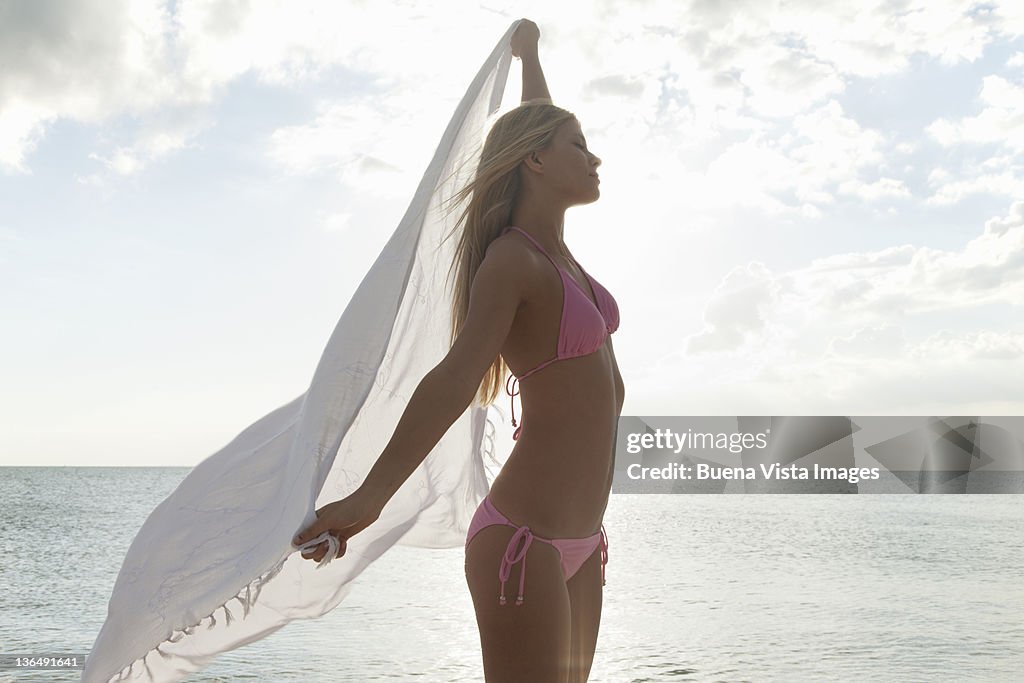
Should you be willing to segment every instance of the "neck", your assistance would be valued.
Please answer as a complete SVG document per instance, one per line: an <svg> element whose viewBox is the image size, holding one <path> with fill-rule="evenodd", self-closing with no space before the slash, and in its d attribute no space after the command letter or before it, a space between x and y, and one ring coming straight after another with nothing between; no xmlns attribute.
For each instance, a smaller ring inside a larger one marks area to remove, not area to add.
<svg viewBox="0 0 1024 683"><path fill-rule="evenodd" d="M551 254L567 256L568 250L564 242L564 216L557 221L537 219L517 210L510 217L509 224L527 232Z"/></svg>

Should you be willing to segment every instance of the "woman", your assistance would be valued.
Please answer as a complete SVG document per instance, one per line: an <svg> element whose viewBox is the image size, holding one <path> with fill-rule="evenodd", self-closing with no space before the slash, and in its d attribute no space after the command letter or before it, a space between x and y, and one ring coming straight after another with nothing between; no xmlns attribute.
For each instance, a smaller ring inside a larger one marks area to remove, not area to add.
<svg viewBox="0 0 1024 683"><path fill-rule="evenodd" d="M458 279L453 303L454 339L448 354L418 385L388 445L356 492L317 511L318 520L295 539L298 544L328 530L340 540L339 557L345 553L346 540L374 522L387 502L474 398L485 405L495 401L506 367L513 370L511 397L521 380L523 413L512 452L474 516L466 542L465 571L480 631L486 681L586 681L590 671L599 628L606 543L602 523L612 480L615 430L624 392L610 336L618 326L618 309L613 297L575 262L562 239L565 209L599 199L598 158L588 150L579 123L571 113L539 100L550 100L538 56L539 29L525 19L512 37L511 50L523 63L523 105L497 120L487 137L476 176L455 198L472 197L459 222L464 225L456 255ZM328 550L323 543L304 558L320 561ZM527 554L529 558L529 600L525 592Z"/></svg>

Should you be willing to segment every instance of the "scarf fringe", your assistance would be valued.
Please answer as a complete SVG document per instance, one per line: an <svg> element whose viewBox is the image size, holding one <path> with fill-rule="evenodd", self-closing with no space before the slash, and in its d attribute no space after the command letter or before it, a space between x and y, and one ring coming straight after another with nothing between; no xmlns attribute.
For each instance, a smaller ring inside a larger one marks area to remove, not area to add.
<svg viewBox="0 0 1024 683"><path fill-rule="evenodd" d="M141 661L148 675L152 678L152 673L146 659L152 652L156 651L165 659L172 659L175 655L160 650L160 645L180 642L186 635L192 635L195 631L207 618L210 622L206 629L213 629L216 625L215 613L223 608L225 615L225 626L230 625L233 619L238 619L228 610L227 603L236 599L243 603L243 619L248 616L253 606L255 605L264 584L268 582L280 572L287 558L286 556L271 569L248 583L233 596L197 622L180 629L174 629L169 636L119 672L111 681L122 681L131 677L134 666Z"/></svg>

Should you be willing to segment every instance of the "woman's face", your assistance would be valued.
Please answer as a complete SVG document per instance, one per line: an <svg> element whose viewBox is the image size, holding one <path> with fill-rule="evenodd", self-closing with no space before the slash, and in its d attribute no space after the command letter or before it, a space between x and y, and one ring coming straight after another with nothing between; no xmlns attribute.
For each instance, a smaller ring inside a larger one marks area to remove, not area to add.
<svg viewBox="0 0 1024 683"><path fill-rule="evenodd" d="M570 199L573 204L594 202L600 195L597 167L601 164L601 159L589 151L578 120L574 118L562 124L557 130L550 146L540 154L545 170L545 180L551 190Z"/></svg>

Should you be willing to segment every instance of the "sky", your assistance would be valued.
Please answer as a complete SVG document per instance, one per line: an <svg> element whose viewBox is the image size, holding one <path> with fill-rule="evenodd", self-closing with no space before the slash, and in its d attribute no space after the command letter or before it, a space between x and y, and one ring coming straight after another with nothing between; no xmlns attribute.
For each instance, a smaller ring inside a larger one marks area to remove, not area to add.
<svg viewBox="0 0 1024 683"><path fill-rule="evenodd" d="M513 21L527 16L541 27L539 53L553 101L578 115L591 150L602 158L600 201L568 210L564 237L577 258L617 298L622 316L614 347L626 388L623 415L1023 415L1024 335L1024 4L935 0L908 2L501 2L117 1L0 0L0 465L195 465L262 416L305 392L323 348L352 293L395 228L458 102L484 60ZM521 62L513 60L503 110L520 102Z"/></svg>

